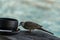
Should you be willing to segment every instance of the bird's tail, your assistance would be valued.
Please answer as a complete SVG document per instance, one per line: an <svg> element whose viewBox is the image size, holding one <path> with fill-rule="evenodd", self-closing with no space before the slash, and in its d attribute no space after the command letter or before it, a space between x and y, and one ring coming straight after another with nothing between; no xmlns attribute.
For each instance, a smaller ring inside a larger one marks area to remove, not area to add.
<svg viewBox="0 0 60 40"><path fill-rule="evenodd" d="M53 33L46 30L42 28L37 28L40 30L42 30L51 34L53 34Z"/></svg>

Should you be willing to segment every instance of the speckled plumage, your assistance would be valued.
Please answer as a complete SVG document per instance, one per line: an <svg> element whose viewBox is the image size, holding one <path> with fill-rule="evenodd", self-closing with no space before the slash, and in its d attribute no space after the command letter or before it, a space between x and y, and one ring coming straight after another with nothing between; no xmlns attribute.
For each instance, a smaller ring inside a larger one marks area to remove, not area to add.
<svg viewBox="0 0 60 40"><path fill-rule="evenodd" d="M28 21L25 22L21 22L20 24L23 28L28 29L29 29L30 33L31 31L32 30L37 29L42 30L49 33L54 34L42 28L42 26L36 23Z"/></svg>
<svg viewBox="0 0 60 40"><path fill-rule="evenodd" d="M23 27L26 29L36 29L41 27L43 27L33 22L31 22L27 21L27 23L26 21Z"/></svg>

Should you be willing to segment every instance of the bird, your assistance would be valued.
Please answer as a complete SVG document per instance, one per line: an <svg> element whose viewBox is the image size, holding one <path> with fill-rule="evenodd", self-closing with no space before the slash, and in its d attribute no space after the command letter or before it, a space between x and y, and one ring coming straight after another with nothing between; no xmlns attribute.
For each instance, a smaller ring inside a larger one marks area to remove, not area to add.
<svg viewBox="0 0 60 40"><path fill-rule="evenodd" d="M51 34L53 34L53 33L46 30L42 28L43 26L38 24L34 22L29 21L23 22L24 21L20 22L20 26L22 26L24 28L29 30L30 33L31 31L32 30L37 29L47 32Z"/></svg>

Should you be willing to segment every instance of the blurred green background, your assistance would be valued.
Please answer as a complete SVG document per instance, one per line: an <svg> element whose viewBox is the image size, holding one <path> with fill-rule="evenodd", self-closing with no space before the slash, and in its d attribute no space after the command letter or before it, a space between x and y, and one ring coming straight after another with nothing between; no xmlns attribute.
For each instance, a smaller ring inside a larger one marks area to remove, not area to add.
<svg viewBox="0 0 60 40"><path fill-rule="evenodd" d="M44 28L54 33L56 35L54 36L60 37L60 0L0 0L0 18L3 17L14 18L18 20L20 24L21 21L32 21L37 23L43 26L43 28ZM23 30L22 26L21 28L20 26L19 28Z"/></svg>

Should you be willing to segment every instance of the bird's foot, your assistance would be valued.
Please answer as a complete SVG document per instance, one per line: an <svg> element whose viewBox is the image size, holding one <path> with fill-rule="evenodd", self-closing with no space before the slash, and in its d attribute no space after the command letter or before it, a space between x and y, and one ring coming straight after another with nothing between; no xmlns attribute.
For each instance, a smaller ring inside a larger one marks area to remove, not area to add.
<svg viewBox="0 0 60 40"><path fill-rule="evenodd" d="M31 32L29 31L25 31L26 34L31 34Z"/></svg>
<svg viewBox="0 0 60 40"><path fill-rule="evenodd" d="M27 33L32 33L29 31L24 31Z"/></svg>

